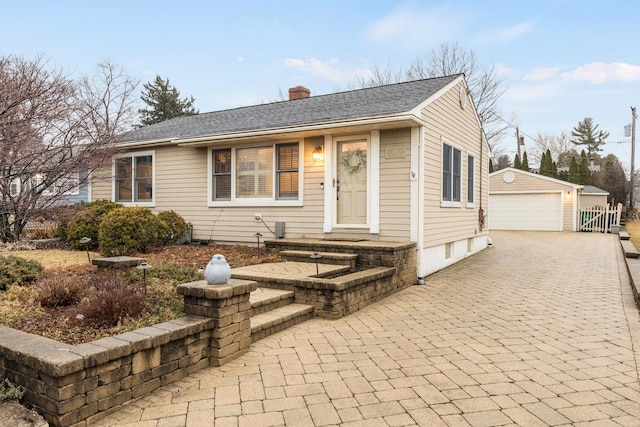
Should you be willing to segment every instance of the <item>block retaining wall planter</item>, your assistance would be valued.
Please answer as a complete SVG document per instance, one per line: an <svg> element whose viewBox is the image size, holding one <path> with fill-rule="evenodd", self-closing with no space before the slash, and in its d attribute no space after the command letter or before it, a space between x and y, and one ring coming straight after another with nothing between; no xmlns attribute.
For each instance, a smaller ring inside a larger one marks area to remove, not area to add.
<svg viewBox="0 0 640 427"><path fill-rule="evenodd" d="M208 285L203 281L179 285L178 292L185 296L186 317L87 343L73 346L31 334L0 326L0 376L25 387L24 401L34 406L51 426L89 426L105 415L118 410L121 404L144 395L162 386L179 380L191 373L211 365L218 366L246 352L250 344L249 295L256 287L256 282L233 279L224 285ZM202 315L197 314L200 306L206 307Z"/></svg>

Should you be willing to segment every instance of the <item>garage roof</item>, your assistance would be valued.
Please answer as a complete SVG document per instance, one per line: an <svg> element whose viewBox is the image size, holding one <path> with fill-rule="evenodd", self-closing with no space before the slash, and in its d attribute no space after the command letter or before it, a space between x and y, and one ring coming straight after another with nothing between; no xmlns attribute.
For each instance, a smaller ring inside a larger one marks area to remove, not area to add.
<svg viewBox="0 0 640 427"><path fill-rule="evenodd" d="M518 174L546 181L560 185L567 186L573 189L583 189L584 186L576 184L566 181L542 175L510 167L493 172L488 175L491 177L498 175L510 173L516 175Z"/></svg>

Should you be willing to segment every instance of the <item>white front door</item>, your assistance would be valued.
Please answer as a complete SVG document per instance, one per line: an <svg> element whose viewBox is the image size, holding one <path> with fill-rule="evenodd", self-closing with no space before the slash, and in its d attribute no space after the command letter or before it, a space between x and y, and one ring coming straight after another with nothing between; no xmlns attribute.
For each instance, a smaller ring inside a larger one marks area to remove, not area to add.
<svg viewBox="0 0 640 427"><path fill-rule="evenodd" d="M368 140L361 138L349 140L338 140L336 147L336 173L337 179L336 184L336 221L338 226L360 228L367 225L367 170Z"/></svg>

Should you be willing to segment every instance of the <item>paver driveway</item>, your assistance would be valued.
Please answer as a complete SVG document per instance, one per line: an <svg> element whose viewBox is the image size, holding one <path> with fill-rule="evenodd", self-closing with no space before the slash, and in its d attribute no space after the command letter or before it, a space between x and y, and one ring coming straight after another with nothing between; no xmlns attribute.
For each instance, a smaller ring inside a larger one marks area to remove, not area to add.
<svg viewBox="0 0 640 427"><path fill-rule="evenodd" d="M494 247L427 278L425 286L414 286L338 321L314 319L253 344L250 352L222 367L205 369L131 404L101 421L100 426L214 426L395 425L451 426L536 425L640 425L640 386L637 367L640 360L640 317L631 296L617 236L582 233L491 232Z"/></svg>

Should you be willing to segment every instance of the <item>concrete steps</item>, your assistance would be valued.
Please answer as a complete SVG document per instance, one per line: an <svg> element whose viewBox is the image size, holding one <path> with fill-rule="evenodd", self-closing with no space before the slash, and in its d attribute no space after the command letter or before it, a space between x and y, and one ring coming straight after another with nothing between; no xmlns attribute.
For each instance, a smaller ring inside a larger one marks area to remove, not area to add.
<svg viewBox="0 0 640 427"><path fill-rule="evenodd" d="M313 307L309 305L294 303L294 292L290 291L268 288L259 288L250 294L251 309L251 340L254 342L294 325L300 323L313 317Z"/></svg>

